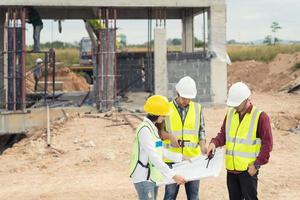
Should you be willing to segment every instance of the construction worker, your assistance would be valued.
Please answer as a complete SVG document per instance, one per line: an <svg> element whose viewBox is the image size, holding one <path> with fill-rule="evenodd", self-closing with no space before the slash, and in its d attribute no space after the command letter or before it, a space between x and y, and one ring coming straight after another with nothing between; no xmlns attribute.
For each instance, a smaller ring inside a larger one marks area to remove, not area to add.
<svg viewBox="0 0 300 200"><path fill-rule="evenodd" d="M212 139L209 145L207 153L209 155L214 152L215 148L226 145L226 153L227 185L230 200L243 200L241 199L252 200L257 199L257 189L258 173L260 166L266 164L269 159L273 144L270 120L267 114L259 110L254 106L252 104L249 98L251 94L251 92L247 85L241 82L237 82L230 87L228 95L227 104L229 107L220 131L216 137Z"/></svg>
<svg viewBox="0 0 300 200"><path fill-rule="evenodd" d="M162 181L164 177L169 179L173 179L177 184L181 184L185 183L185 179L181 176L177 175L163 162L162 157L163 155L178 161L182 161L182 154L170 153L168 151L164 151L161 139L159 138L158 131L155 125L156 123L160 123L164 120L165 116L169 115L170 111L170 107L168 101L165 97L158 95L154 95L149 97L144 105L144 109L148 114L141 124L139 126L136 131L136 135L134 141L133 148L130 165L130 176L132 179L140 200L152 200L156 199L157 193L157 188L154 183L157 182Z"/></svg>
<svg viewBox="0 0 300 200"><path fill-rule="evenodd" d="M199 156L201 153L206 154L205 129L204 119L202 110L202 106L198 103L192 101L190 100L195 98L197 93L196 84L194 80L190 76L186 76L179 80L176 86L177 96L173 101L169 102L172 111L170 116L167 116L164 122L165 130L164 132L160 126L160 135L164 140L165 147L171 152L180 153L184 156L191 157ZM199 188L200 180L193 180L195 181L190 181L185 184L186 195L188 200L195 200L199 199ZM175 200L179 190L179 185L176 184L166 185L165 189L164 200ZM164 160L170 167L177 161L166 158Z"/></svg>
<svg viewBox="0 0 300 200"><path fill-rule="evenodd" d="M37 58L36 61L36 63L34 67L33 72L35 82L34 89L35 93L37 90L37 88L39 80L42 75L42 66L43 60L41 58Z"/></svg>
<svg viewBox="0 0 300 200"><path fill-rule="evenodd" d="M32 24L33 28L33 38L34 42L33 51L35 52L39 52L40 50L40 33L43 28L43 23L41 19L40 15L37 10L32 7L26 7L28 16L27 24L28 23Z"/></svg>

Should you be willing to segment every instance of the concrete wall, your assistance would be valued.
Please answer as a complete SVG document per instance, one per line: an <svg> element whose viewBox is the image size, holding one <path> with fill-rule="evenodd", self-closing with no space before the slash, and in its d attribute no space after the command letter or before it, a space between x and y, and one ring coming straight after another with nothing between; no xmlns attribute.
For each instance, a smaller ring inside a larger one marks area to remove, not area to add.
<svg viewBox="0 0 300 200"><path fill-rule="evenodd" d="M203 103L208 104L212 102L211 93L211 82L210 59L206 59L206 54L199 52L197 53L178 53L168 54L168 98L172 99L177 96L175 86L179 80L183 77L188 75L194 79L196 83L197 89L197 96L195 101Z"/></svg>

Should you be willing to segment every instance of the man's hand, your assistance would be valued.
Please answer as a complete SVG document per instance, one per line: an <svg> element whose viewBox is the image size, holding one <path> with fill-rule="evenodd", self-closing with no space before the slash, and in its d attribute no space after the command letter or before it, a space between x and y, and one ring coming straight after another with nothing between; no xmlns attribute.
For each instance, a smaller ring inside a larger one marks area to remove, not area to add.
<svg viewBox="0 0 300 200"><path fill-rule="evenodd" d="M209 155L213 153L214 153L214 152L216 148L214 143L210 143L207 150L207 155Z"/></svg>
<svg viewBox="0 0 300 200"><path fill-rule="evenodd" d="M182 161L186 161L193 162L189 159L193 158L188 156L182 155Z"/></svg>
<svg viewBox="0 0 300 200"><path fill-rule="evenodd" d="M255 164L252 164L248 166L248 172L250 176L254 176L257 172L257 170L254 165Z"/></svg>
<svg viewBox="0 0 300 200"><path fill-rule="evenodd" d="M200 140L199 143L201 151L202 154L206 154L207 152L206 141L204 140Z"/></svg>
<svg viewBox="0 0 300 200"><path fill-rule="evenodd" d="M181 146L179 145L177 137L175 135L167 133L166 131L160 131L159 134L161 139L164 140L170 140L172 146L178 148Z"/></svg>
<svg viewBox="0 0 300 200"><path fill-rule="evenodd" d="M177 183L177 185L184 184L186 182L185 178L179 175L175 175L175 177L174 175L172 179Z"/></svg>
<svg viewBox="0 0 300 200"><path fill-rule="evenodd" d="M178 140L176 136L172 134L168 134L170 141L172 146L175 147L179 148L180 146L178 142Z"/></svg>

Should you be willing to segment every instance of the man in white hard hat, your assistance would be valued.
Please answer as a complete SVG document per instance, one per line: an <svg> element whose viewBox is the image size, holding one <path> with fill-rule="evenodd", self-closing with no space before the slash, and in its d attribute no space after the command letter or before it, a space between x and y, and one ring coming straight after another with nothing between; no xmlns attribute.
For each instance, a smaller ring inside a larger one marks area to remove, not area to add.
<svg viewBox="0 0 300 200"><path fill-rule="evenodd" d="M226 146L226 153L227 185L230 200L252 200L257 199L257 189L258 171L260 167L268 162L273 145L272 130L271 132L270 120L267 114L257 109L250 101L251 92L247 85L241 82L236 82L230 88L228 94L227 104L229 107L220 131L215 138L212 139L207 150L207 154L211 155L217 147Z"/></svg>
<svg viewBox="0 0 300 200"><path fill-rule="evenodd" d="M40 78L42 74L42 66L43 60L41 58L37 58L36 61L36 63L34 67L33 72L35 82L34 89L35 93L37 90L37 86Z"/></svg>
<svg viewBox="0 0 300 200"><path fill-rule="evenodd" d="M198 103L193 102L192 99L196 98L197 91L195 82L190 76L186 76L179 80L176 86L177 96L174 100L170 102L172 110L171 115L165 118L164 125L164 132L160 127L160 134L162 138L164 143L165 148L172 152L181 153L183 156L192 158L200 155L201 153L206 154L205 131L204 116L203 118L202 106ZM199 200L199 187L200 181L196 180L194 181L190 181L185 184L186 195L188 200ZM165 186L165 191L164 200L175 200L177 196L179 189L179 185L175 184ZM164 157L164 161L171 167L175 162L175 161L165 158Z"/></svg>

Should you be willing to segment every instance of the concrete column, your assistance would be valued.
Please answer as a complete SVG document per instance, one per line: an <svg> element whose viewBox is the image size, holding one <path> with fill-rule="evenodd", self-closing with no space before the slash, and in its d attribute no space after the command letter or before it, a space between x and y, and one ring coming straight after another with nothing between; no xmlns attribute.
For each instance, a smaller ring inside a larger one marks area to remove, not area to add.
<svg viewBox="0 0 300 200"><path fill-rule="evenodd" d="M155 88L154 86L155 94L158 94L167 96L168 94L168 84L167 63L167 53L166 34L166 30L164 29L163 29L158 28L154 29L154 80Z"/></svg>
<svg viewBox="0 0 300 200"><path fill-rule="evenodd" d="M5 57L3 53L2 55L2 51L4 51L5 42L5 33L4 35L5 29L5 19L6 21L5 13L5 9L0 9L0 109L1 109L5 108L6 96L5 83L4 79L5 67L4 61L5 63L4 57Z"/></svg>
<svg viewBox="0 0 300 200"><path fill-rule="evenodd" d="M182 52L193 52L194 50L194 18L192 9L185 9L183 10L182 23Z"/></svg>
<svg viewBox="0 0 300 200"><path fill-rule="evenodd" d="M227 96L227 63L224 61L227 54L226 49L226 5L219 4L221 5L214 5L210 7L208 14L208 34L209 50L215 52L217 56L211 60L211 84L212 102L216 104L224 104L226 100Z"/></svg>

